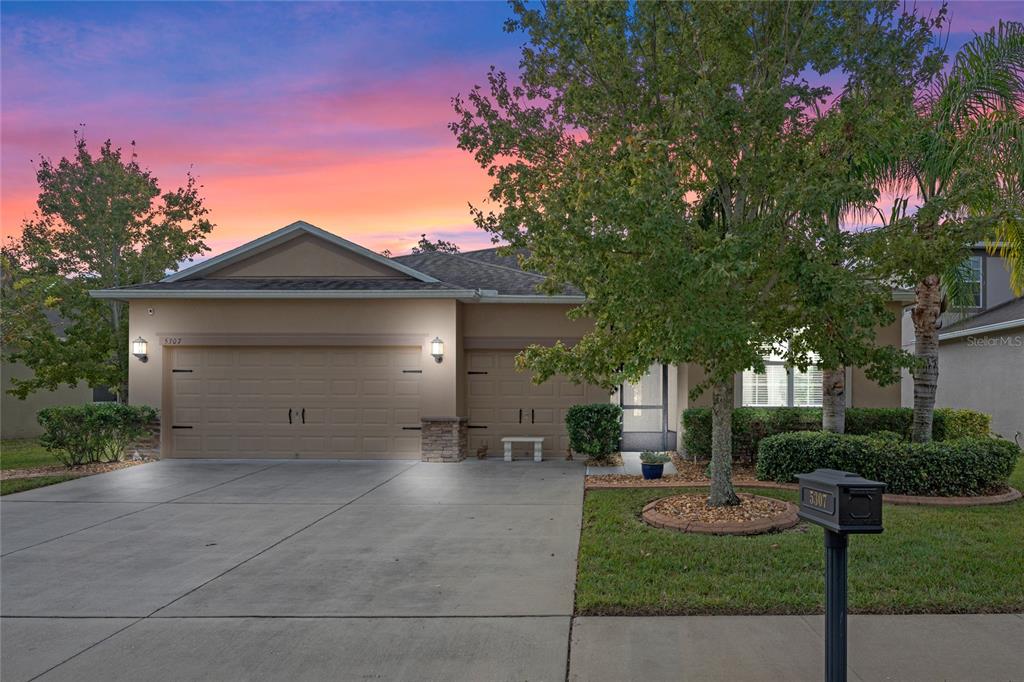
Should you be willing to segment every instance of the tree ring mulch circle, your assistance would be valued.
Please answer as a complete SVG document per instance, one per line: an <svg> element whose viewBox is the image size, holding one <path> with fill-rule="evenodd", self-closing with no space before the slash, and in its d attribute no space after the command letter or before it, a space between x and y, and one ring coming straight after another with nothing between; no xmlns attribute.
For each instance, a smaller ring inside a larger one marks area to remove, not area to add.
<svg viewBox="0 0 1024 682"><path fill-rule="evenodd" d="M738 494L742 504L736 506L711 508L706 505L707 493L691 493L660 498L649 503L643 508L642 519L651 526L683 532L722 535L752 535L773 532L790 528L798 524L797 508L794 504L778 499L745 493Z"/></svg>

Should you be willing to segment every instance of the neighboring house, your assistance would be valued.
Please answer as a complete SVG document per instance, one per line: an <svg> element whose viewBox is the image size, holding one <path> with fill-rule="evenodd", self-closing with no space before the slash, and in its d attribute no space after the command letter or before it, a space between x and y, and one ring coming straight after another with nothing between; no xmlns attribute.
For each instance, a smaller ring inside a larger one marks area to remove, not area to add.
<svg viewBox="0 0 1024 682"><path fill-rule="evenodd" d="M984 327L992 323L1010 322L1012 331L1012 319L1001 317L1007 315L1013 316L1020 305L1011 288L1009 266L1001 256L988 254L983 244L975 244L966 264L970 277L969 285L973 301L966 309L948 308L940 319L939 375L936 406L967 408L993 414L993 431L1010 438L1023 429L1024 410L1019 399L1012 400L1013 394L1019 394L1024 361L1019 347L1015 350L1012 343L992 352L971 352L985 349L981 341L959 333L969 328ZM912 306L908 306L903 313L902 330L903 346L909 353L914 351L914 330L910 315ZM908 407L913 406L913 381L908 372L904 370L901 385L901 405Z"/></svg>
<svg viewBox="0 0 1024 682"><path fill-rule="evenodd" d="M146 356L130 362L130 401L159 407L162 417L161 450L167 457L296 457L460 459L486 446L491 454L501 453L500 437L512 435L544 435L546 456L563 455L569 447L563 417L572 404L613 400L625 406L623 449L672 448L677 444L680 414L689 404L688 391L702 379L699 368L655 365L643 379L613 393L558 377L534 386L529 373L515 371L514 356L529 344L574 343L588 331L587 321L567 319L566 313L584 298L571 288L554 297L536 292L543 275L522 270L516 260L489 249L458 254L430 253L388 258L304 222L298 222L153 283L93 292L94 297L130 300L130 335ZM852 369L849 393L852 405L899 405L899 386L880 388ZM811 401L807 380L794 375L792 395ZM885 340L899 345L899 324L879 330ZM780 381L775 370L765 387Z"/></svg>
<svg viewBox="0 0 1024 682"><path fill-rule="evenodd" d="M984 412L992 415L992 430L1006 438L1024 443L1024 296L1004 302L968 319L943 329L939 337L939 360L940 374L935 405L942 407L967 408Z"/></svg>
<svg viewBox="0 0 1024 682"><path fill-rule="evenodd" d="M37 391L30 394L23 400L6 393L13 386L11 378L26 379L32 377L32 370L20 363L13 363L4 361L0 370L0 388L3 392L0 402L0 436L4 439L35 437L41 435L42 429L36 418L38 411L46 407L78 404L107 399L98 395L83 382L76 386L62 385L54 391ZM62 336L65 323L55 312L50 312L46 315L57 334ZM109 395L104 390L100 394Z"/></svg>

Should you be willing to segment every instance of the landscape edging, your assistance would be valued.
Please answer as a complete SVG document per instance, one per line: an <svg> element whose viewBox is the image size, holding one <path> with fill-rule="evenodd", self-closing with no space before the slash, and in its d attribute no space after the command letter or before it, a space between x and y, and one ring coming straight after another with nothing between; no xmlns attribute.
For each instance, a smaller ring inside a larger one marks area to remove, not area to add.
<svg viewBox="0 0 1024 682"><path fill-rule="evenodd" d="M655 510L654 507L663 497L646 504L642 512L642 518L647 524L655 527L691 533L719 535L754 535L791 528L798 523L797 506L785 501L785 509L781 514L770 519L761 519L745 522L709 523L697 521L686 521L668 516Z"/></svg>

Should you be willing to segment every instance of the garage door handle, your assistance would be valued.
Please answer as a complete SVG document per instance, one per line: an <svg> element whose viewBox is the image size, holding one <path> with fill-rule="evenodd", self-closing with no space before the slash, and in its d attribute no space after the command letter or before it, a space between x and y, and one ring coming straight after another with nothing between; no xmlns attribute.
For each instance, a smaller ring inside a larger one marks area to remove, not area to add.
<svg viewBox="0 0 1024 682"><path fill-rule="evenodd" d="M534 409L531 409L531 423L532 425L535 421L535 418Z"/></svg>
<svg viewBox="0 0 1024 682"><path fill-rule="evenodd" d="M292 421L292 410L293 409L289 408L288 413L288 423L290 424L294 423Z"/></svg>
<svg viewBox="0 0 1024 682"><path fill-rule="evenodd" d="M301 413L301 418L302 424L305 424L305 408L302 408Z"/></svg>
<svg viewBox="0 0 1024 682"><path fill-rule="evenodd" d="M522 424L522 409L519 409L519 423Z"/></svg>

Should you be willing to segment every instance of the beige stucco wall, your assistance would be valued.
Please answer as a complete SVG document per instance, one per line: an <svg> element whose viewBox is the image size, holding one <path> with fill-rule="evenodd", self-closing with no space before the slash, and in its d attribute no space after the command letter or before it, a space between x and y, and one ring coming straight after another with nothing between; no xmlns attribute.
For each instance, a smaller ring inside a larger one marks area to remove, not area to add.
<svg viewBox="0 0 1024 682"><path fill-rule="evenodd" d="M569 320L567 314L574 306L551 304L524 304L483 303L464 305L464 334L467 338L472 337L485 339L494 338L521 339L529 338L540 339L562 338L576 340L588 332L593 327L589 320Z"/></svg>
<svg viewBox="0 0 1024 682"><path fill-rule="evenodd" d="M256 277L407 277L395 269L359 255L310 234L304 234L237 262L230 264L203 275L211 278Z"/></svg>
<svg viewBox="0 0 1024 682"><path fill-rule="evenodd" d="M1024 328L969 337L941 342L939 354L939 377L936 400L936 407L966 408L991 414L993 431L1011 440L1019 433L1024 433L1024 342Z"/></svg>
<svg viewBox="0 0 1024 682"><path fill-rule="evenodd" d="M21 400L5 392L11 387L11 377L23 379L33 376L31 370L19 363L6 363L2 364L2 404L0 404L0 435L3 439L36 437L43 432L36 419L37 412L46 407L61 405L74 405L92 402L92 390L83 382L76 387L64 386L55 391L38 391L29 395L25 400Z"/></svg>
<svg viewBox="0 0 1024 682"><path fill-rule="evenodd" d="M411 345L410 336L422 349L421 416L460 416L458 403L458 374L461 345L457 330L457 305L455 300L418 300L235 300L177 301L173 300L133 301L130 307L130 338L142 337L149 342L149 357L146 363L130 357L129 388L131 402L165 409L169 406L170 370L175 345L166 345L178 340L184 345L311 345L336 343L347 336L349 345L361 345L358 340L365 339L367 345ZM437 364L430 355L429 341L437 335L445 342L445 359Z"/></svg>
<svg viewBox="0 0 1024 682"><path fill-rule="evenodd" d="M862 369L854 368L852 372L852 381L849 387L853 407L901 407L901 382L896 382L885 386L881 386L867 378ZM902 347L902 312L904 304L897 302L892 302L887 305L890 312L895 319L888 325L876 328L876 343L880 345L887 345L897 348Z"/></svg>

